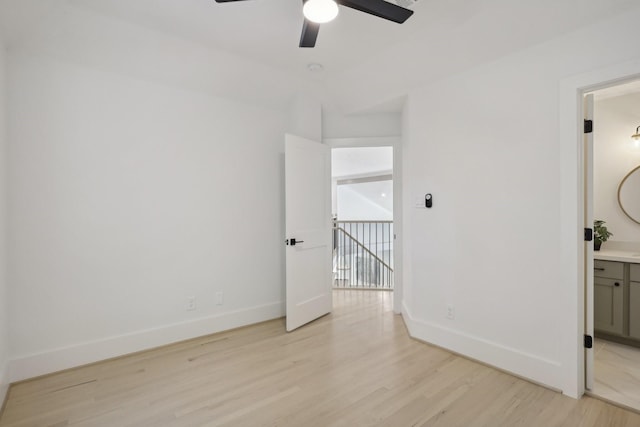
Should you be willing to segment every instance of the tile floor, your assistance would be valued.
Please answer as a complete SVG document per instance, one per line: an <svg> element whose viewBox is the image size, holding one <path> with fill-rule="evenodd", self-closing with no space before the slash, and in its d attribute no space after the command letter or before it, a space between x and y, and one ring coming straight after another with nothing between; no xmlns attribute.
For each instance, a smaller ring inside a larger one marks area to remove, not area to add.
<svg viewBox="0 0 640 427"><path fill-rule="evenodd" d="M595 367L595 382L592 394L628 407L640 411L640 348L633 347L599 339L595 343L594 363Z"/></svg>

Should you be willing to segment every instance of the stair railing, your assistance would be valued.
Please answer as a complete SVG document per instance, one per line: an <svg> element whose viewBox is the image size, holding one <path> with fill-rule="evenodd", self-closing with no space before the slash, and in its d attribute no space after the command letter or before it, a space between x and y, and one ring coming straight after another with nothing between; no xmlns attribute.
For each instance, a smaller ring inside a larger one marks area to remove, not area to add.
<svg viewBox="0 0 640 427"><path fill-rule="evenodd" d="M334 221L334 287L339 288L382 289L393 289L393 255L392 244L393 240L392 221Z"/></svg>

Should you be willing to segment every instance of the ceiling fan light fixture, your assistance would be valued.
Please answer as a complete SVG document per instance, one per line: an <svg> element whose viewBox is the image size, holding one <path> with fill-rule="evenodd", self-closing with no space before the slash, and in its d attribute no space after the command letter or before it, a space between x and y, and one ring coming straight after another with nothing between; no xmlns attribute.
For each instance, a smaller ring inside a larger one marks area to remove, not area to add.
<svg viewBox="0 0 640 427"><path fill-rule="evenodd" d="M308 0L303 7L303 14L307 20L320 24L328 22L334 19L338 14L338 4L333 0Z"/></svg>

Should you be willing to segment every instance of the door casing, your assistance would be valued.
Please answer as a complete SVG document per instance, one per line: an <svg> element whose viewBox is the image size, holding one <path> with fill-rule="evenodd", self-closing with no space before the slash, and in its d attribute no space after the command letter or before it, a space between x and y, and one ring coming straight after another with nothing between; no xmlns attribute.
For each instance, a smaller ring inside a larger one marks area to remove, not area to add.
<svg viewBox="0 0 640 427"><path fill-rule="evenodd" d="M327 138L322 141L332 148L376 147L393 146L393 223L395 239L393 243L394 261L394 289L393 308L394 312L398 314L402 313L403 283L402 277L403 267L403 252L402 248L403 244L402 223L403 214L402 193L402 137L379 137Z"/></svg>
<svg viewBox="0 0 640 427"><path fill-rule="evenodd" d="M562 371L562 392L571 397L578 398L586 392L586 373L584 343L586 309L592 309L586 307L585 283L586 271L583 236L585 200L585 180L583 132L584 109L583 98L587 93L640 79L640 61L632 61L614 65L563 79L560 83L559 147L560 161L561 206L560 221L561 279L563 300L567 302L564 313L567 323L562 329L560 348L561 359L560 363L566 367Z"/></svg>

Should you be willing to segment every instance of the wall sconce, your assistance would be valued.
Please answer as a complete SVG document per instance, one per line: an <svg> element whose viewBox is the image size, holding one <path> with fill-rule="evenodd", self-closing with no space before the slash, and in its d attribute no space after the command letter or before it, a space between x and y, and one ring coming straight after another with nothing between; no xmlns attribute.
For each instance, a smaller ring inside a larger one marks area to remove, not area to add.
<svg viewBox="0 0 640 427"><path fill-rule="evenodd" d="M640 127L639 125L636 129L636 133L631 136L635 148L640 148Z"/></svg>
<svg viewBox="0 0 640 427"><path fill-rule="evenodd" d="M637 151L640 150L640 127L639 125L636 129L636 133L634 133L631 137L631 142L633 149L633 151Z"/></svg>

